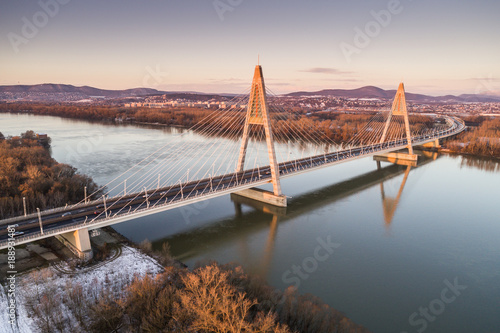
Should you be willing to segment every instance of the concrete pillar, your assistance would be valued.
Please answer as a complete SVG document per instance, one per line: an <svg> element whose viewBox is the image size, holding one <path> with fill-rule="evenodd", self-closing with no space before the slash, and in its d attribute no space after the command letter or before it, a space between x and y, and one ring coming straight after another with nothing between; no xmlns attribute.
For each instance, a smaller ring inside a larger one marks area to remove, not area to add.
<svg viewBox="0 0 500 333"><path fill-rule="evenodd" d="M240 203L236 202L234 202L235 212L236 217L241 218L243 216L242 211L242 207Z"/></svg>
<svg viewBox="0 0 500 333"><path fill-rule="evenodd" d="M86 260L90 260L93 255L90 240L89 233L87 228L78 229L78 230L66 233L56 236L61 242L65 245L76 255L81 259Z"/></svg>
<svg viewBox="0 0 500 333"><path fill-rule="evenodd" d="M427 143L423 144L422 147L427 148L441 148L439 141L439 139L435 139L437 140Z"/></svg>
<svg viewBox="0 0 500 333"><path fill-rule="evenodd" d="M256 210L264 213L279 216L286 216L286 207L284 206L281 207L274 204L270 204L263 200L255 200L248 197L250 196L242 196L237 193L231 193L230 197L234 204L239 206L241 211L241 206L243 205L251 207ZM256 193L253 191L250 191L246 194L252 193ZM269 194L274 195L272 192L266 192ZM257 193L253 195L258 195ZM235 212L238 213L238 210Z"/></svg>
<svg viewBox="0 0 500 333"><path fill-rule="evenodd" d="M385 125L380 143L384 143L391 121L393 116L402 116L404 120L405 126L406 135L407 143L407 147L409 155L413 155L413 150L411 138L411 133L408 116L406 100L405 95L404 84L400 83L393 102L392 107Z"/></svg>
<svg viewBox="0 0 500 333"><path fill-rule="evenodd" d="M266 91L263 74L261 66L256 66L249 99L246 116L243 135L236 172L240 172L244 170L244 166L251 125L263 127L265 132L267 147L268 151L271 175L271 182L273 186L274 195L278 197L282 195L280 182L278 165L276 157L271 126L271 122L267 102Z"/></svg>
<svg viewBox="0 0 500 333"><path fill-rule="evenodd" d="M388 162L399 165L410 166L416 166L417 164L418 156L419 155L396 152L390 152L392 153L387 153L374 156L373 159L378 162Z"/></svg>
<svg viewBox="0 0 500 333"><path fill-rule="evenodd" d="M264 190L257 188L251 188L240 191L233 193L235 194L258 201L266 203L272 205L280 207L287 207L287 199L285 195L276 195L272 192Z"/></svg>

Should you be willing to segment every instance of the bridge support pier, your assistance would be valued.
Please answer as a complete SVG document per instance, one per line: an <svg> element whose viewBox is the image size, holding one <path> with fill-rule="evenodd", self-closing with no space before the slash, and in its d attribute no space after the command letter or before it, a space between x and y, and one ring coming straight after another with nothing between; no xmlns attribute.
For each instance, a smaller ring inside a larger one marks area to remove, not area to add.
<svg viewBox="0 0 500 333"><path fill-rule="evenodd" d="M441 146L439 142L439 139L434 140L436 141L429 142L422 145L418 146L419 147L430 149L437 148L441 148Z"/></svg>
<svg viewBox="0 0 500 333"><path fill-rule="evenodd" d="M378 162L376 163L383 162L388 162L399 165L408 166L417 166L418 155L398 152L390 152L392 153L387 153L374 156L373 159Z"/></svg>
<svg viewBox="0 0 500 333"><path fill-rule="evenodd" d="M423 153L422 154L425 158L429 159L436 160L438 156L438 153L435 151L425 150L421 152Z"/></svg>
<svg viewBox="0 0 500 333"><path fill-rule="evenodd" d="M246 196L239 195L238 193L231 193L230 197L234 204L235 204L237 217L242 213L241 206L244 205L251 207L258 211L268 214L280 216L286 216L286 207L282 206L279 206L275 204L270 204L266 202L258 200L254 200Z"/></svg>
<svg viewBox="0 0 500 333"><path fill-rule="evenodd" d="M86 228L74 231L55 236L55 237L71 250L71 251L81 259L86 261L92 259L93 256L88 229Z"/></svg>
<svg viewBox="0 0 500 333"><path fill-rule="evenodd" d="M272 205L280 207L287 207L287 197L284 195L276 195L272 192L264 190L257 188L246 189L235 193L234 194Z"/></svg>

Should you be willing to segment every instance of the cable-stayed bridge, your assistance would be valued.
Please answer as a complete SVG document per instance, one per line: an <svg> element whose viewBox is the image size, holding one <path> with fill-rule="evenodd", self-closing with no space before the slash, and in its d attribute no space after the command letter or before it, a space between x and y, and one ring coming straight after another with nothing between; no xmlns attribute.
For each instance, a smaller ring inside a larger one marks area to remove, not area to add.
<svg viewBox="0 0 500 333"><path fill-rule="evenodd" d="M412 117L408 114L403 84L400 84L390 110L377 114L355 133L346 144L339 145L305 118L284 109L280 104L280 98L266 88L261 67L257 65L251 87L248 92L234 98L227 108L213 112L178 138L177 142L170 142L154 151L148 156L95 192L87 195L77 204L29 214L0 221L0 248L26 243L52 236L56 236L82 257L92 256L88 231L228 194L234 193L277 206L287 206L286 196L281 191L280 179L369 156L399 164L412 165L417 162L417 155L413 154L413 146L418 145L438 146L441 139L458 134L466 128L459 118L444 116L441 122L412 124ZM207 139L203 147L192 143L189 137L193 132ZM259 190L254 187L272 183L273 192ZM335 131L334 127L325 129Z"/></svg>

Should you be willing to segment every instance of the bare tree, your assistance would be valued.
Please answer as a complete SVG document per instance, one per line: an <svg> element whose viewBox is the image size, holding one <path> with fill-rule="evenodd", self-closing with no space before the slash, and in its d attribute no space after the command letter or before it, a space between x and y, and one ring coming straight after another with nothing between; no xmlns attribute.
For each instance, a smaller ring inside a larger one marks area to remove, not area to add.
<svg viewBox="0 0 500 333"><path fill-rule="evenodd" d="M257 303L244 297L246 294L238 292L236 288L227 282L229 273L221 270L217 265L214 264L188 273L182 277L184 288L180 293L182 308L190 318L191 322L191 328L200 332L234 333L245 332L288 332L287 328L276 325L272 316L260 316L257 321L251 322L246 320L249 314L250 308Z"/></svg>

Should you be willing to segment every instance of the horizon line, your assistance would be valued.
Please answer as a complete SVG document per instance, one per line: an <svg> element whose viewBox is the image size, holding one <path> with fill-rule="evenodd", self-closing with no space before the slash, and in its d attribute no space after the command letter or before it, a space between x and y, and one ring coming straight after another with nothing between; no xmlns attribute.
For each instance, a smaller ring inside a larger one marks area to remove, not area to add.
<svg viewBox="0 0 500 333"><path fill-rule="evenodd" d="M205 92L192 90L160 90L159 88L147 87L137 87L121 89L116 89L100 88L86 84L82 85L78 85L67 83L58 83L44 82L46 83L24 84L19 83L15 84L1 84L0 87L34 86L51 85L58 85L71 86L77 88L84 88L86 87L100 90L111 91L121 91L139 89L148 89L157 91L161 93L187 93L203 95L238 95L238 93L222 92ZM350 91L365 88L376 88L385 91L397 91L397 88L391 89L385 89L375 85L364 85L357 88L323 88L319 90L298 90L276 94L280 96L284 95L300 93L312 93L331 90L339 90ZM462 93L457 95L453 93L449 93L438 95L430 95L426 93L416 93L407 91L405 84L405 89L407 94L421 95L433 97L437 98L438 97L453 96L458 97L464 95L471 95L484 96L499 97L499 94L495 94L495 92L487 93Z"/></svg>

